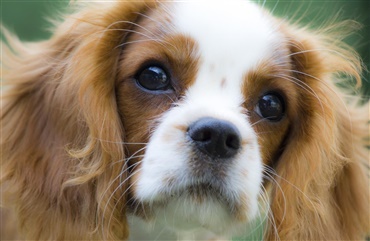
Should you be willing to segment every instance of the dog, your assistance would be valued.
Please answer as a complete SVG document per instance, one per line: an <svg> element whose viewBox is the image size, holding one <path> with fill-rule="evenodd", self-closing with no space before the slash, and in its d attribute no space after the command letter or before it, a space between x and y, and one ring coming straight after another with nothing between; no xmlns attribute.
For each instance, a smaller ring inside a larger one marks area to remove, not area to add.
<svg viewBox="0 0 370 241"><path fill-rule="evenodd" d="M220 239L227 240L263 229L263 240L360 240L369 232L369 219L368 138L368 104L358 106L359 98L336 86L347 76L361 84L361 62L357 54L342 41L346 23L340 23L318 31L298 26L276 17L256 4L248 1L107 1L83 4L57 24L50 39L34 43L23 43L3 28L8 44L3 46L2 75L1 148L2 239L63 240L201 240Z"/></svg>

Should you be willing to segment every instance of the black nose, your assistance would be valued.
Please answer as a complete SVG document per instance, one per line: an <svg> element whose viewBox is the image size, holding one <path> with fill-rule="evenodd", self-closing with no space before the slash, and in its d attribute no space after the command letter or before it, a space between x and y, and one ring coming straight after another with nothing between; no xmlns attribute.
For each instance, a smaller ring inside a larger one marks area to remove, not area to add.
<svg viewBox="0 0 370 241"><path fill-rule="evenodd" d="M189 126L188 130L188 134L191 139L195 144L198 149L212 158L230 158L236 155L236 154L240 148L240 134L236 126L229 121L221 120L209 117L205 117L200 119Z"/></svg>

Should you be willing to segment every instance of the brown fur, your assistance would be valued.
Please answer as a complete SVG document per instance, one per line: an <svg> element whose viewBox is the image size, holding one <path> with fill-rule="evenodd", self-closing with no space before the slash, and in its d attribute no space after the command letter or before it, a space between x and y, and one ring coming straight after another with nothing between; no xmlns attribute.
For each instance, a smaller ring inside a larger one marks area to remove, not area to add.
<svg viewBox="0 0 370 241"><path fill-rule="evenodd" d="M19 227L24 238L37 240L98 239L126 239L128 234L124 205L126 201L121 191L114 192L114 196L110 197L119 180L115 179L125 167L124 157L122 124L118 113L115 92L116 72L120 49L116 47L124 37L125 31L110 31L110 28L125 29L132 28L127 22L118 22L122 19L135 22L136 12L144 12L155 3L134 2L122 4L101 4L95 7L91 6L69 17L67 21L60 25L51 39L47 41L25 46L13 39L10 43L11 49L6 49L3 57L6 61L3 65L4 90L1 118L1 185L4 204L10 205L16 213Z"/></svg>
<svg viewBox="0 0 370 241"><path fill-rule="evenodd" d="M127 176L125 157L138 151L143 145L124 145L125 142L146 143L156 118L171 106L170 100L178 100L195 78L198 60L191 50L197 49L196 43L184 36L177 36L164 40L168 46L153 46L148 42L126 48L121 57L121 48L117 48L122 42L140 40L138 36L127 36L125 32L116 29L135 29L134 23L141 21L137 12L144 13L156 8L156 2L134 2L92 5L71 15L56 29L52 39L34 44L22 44L4 30L9 41L9 48L4 48L2 68L3 73L1 125L1 173L0 180L3 210L1 214L1 239L20 238L39 240L60 240L127 239L129 232L126 217L126 204L129 192L127 182L121 183ZM263 123L254 125L259 138L264 163L274 169L273 181L264 183L269 201L270 219L265 240L357 240L363 238L370 228L368 164L368 150L364 148L368 135L368 106L359 107L340 92L333 82L339 80L338 73L350 75L360 82L360 61L355 53L337 39L337 35L311 31L282 23L281 30L287 37L274 61L263 63L245 76L244 94L246 98L245 107L252 113L258 93L263 93L264 89L277 89L286 94L290 104L287 113L287 119L275 126ZM157 57L174 65L172 75L186 81L177 86L179 96L168 96L154 99L136 92L131 83L121 81L131 77L143 62ZM282 63L278 62L281 56L289 56ZM252 123L259 120L251 114ZM154 32L155 26L145 25ZM12 218L16 224L10 226Z"/></svg>
<svg viewBox="0 0 370 241"><path fill-rule="evenodd" d="M304 29L297 29L291 26L283 26L282 31L286 33L290 42L292 62L295 70L294 76L301 81L301 87L296 89L298 102L292 118L288 137L282 153L279 157L274 167L277 174L275 183L270 183L271 192L269 197L271 204L271 214L275 228L270 228L266 240L272 240L279 237L283 240L359 240L364 239L370 228L369 217L369 178L365 173L369 171L368 151L365 147L368 143L369 132L368 125L369 118L368 105L361 107L355 104L359 101L348 95L341 94L334 81L340 82L340 73L352 76L360 83L360 72L361 66L356 54L346 45L337 40L342 35L332 35L321 32L309 32ZM331 27L332 29L343 28L343 24Z"/></svg>

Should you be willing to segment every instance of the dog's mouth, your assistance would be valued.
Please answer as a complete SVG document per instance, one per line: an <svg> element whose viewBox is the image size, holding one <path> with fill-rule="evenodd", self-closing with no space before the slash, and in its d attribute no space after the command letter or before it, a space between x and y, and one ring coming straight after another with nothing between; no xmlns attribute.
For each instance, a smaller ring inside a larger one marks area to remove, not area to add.
<svg viewBox="0 0 370 241"><path fill-rule="evenodd" d="M201 204L210 200L219 202L220 203L226 204L230 202L230 198L228 196L226 191L223 187L219 185L215 185L214 183L201 182L201 183L192 184L168 193L170 199L182 198L187 199L192 202L196 204Z"/></svg>
<svg viewBox="0 0 370 241"><path fill-rule="evenodd" d="M166 191L162 193L162 199L158 201L153 201L154 206L166 208L173 203L182 203L191 208L195 209L206 206L210 207L212 206L216 206L219 208L232 215L237 211L240 204L236 198L239 195L236 193L232 193L231 188L226 188L222 185L216 182L213 183L209 182L197 182L199 183L194 183L181 187L174 188L170 188Z"/></svg>

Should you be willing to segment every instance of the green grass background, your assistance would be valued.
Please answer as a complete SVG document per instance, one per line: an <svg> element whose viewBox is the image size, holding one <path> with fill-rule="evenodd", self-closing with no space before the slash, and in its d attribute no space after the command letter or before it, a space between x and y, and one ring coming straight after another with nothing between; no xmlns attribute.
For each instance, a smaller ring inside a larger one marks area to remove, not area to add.
<svg viewBox="0 0 370 241"><path fill-rule="evenodd" d="M296 1L292 0L266 0L265 6L274 11L275 15L283 17L287 19L296 18L300 18L303 23L309 23L313 25L319 26L323 23L339 13L339 19L352 19L359 22L364 26L361 30L355 33L349 38L345 40L356 49L362 57L367 68L370 69L370 0L309 0L305 1L300 0ZM55 17L57 13L64 9L68 4L67 0L7 0L0 0L0 6L1 22L8 28L17 34L22 40L35 41L46 38L51 35L47 30L50 25L45 19ZM363 86L361 90L365 100L368 100L370 95L370 74L366 70L363 75ZM235 240L261 240L262 228L257 228L255 233L249 237Z"/></svg>

